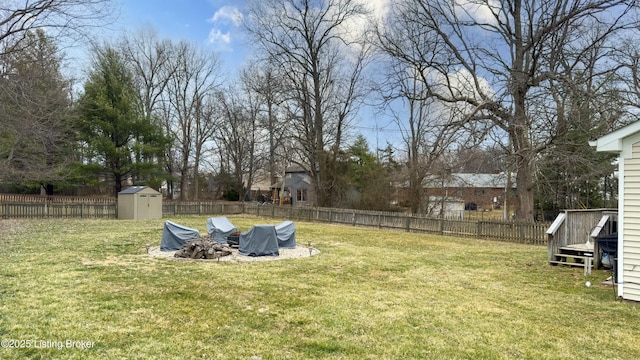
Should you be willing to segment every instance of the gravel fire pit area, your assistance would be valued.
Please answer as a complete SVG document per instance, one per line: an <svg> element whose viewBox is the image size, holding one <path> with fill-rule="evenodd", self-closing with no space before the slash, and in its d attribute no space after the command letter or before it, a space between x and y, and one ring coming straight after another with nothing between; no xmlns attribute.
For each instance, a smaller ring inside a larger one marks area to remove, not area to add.
<svg viewBox="0 0 640 360"><path fill-rule="evenodd" d="M279 256L246 256L239 254L238 249L234 247L224 247L226 251L230 251L229 255L208 259L196 259L177 257L175 255L177 251L161 251L160 246L149 248L148 253L150 256L154 257L185 261L227 262L252 262L275 261L289 259L297 259L306 258L317 255L321 252L313 247L296 245L296 248L279 248Z"/></svg>

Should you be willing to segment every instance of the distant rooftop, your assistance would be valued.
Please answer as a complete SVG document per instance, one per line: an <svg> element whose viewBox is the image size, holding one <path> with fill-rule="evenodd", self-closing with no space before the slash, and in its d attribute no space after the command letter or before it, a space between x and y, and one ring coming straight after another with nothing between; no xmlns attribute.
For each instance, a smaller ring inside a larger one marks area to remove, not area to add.
<svg viewBox="0 0 640 360"><path fill-rule="evenodd" d="M285 171L287 173L304 173L308 172L301 166L297 165L292 165L288 167L287 167Z"/></svg>

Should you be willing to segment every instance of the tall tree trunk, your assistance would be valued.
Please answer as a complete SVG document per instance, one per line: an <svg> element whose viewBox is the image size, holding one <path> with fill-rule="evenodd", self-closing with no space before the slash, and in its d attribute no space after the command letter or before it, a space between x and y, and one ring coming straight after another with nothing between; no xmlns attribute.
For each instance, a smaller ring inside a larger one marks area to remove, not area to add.
<svg viewBox="0 0 640 360"><path fill-rule="evenodd" d="M114 192L115 190L114 196L116 196L117 198L118 193L122 191L122 183L123 179L122 175L118 174L114 174Z"/></svg>
<svg viewBox="0 0 640 360"><path fill-rule="evenodd" d="M512 95L514 102L514 114L509 124L512 148L515 157L516 177L516 192L518 201L516 211L516 221L533 222L533 176L532 161L533 151L531 141L528 134L529 129L526 110L526 98L529 86L529 79L527 66L525 58L525 51L521 10L523 6L521 0L515 0L513 14L515 35L514 48L514 57L511 74L512 84Z"/></svg>

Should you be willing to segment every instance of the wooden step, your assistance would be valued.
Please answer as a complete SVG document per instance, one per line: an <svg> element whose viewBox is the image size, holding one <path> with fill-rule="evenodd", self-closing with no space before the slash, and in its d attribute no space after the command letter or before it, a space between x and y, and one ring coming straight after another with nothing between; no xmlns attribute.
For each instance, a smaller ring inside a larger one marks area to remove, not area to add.
<svg viewBox="0 0 640 360"><path fill-rule="evenodd" d="M565 247L561 247L557 250L562 254L573 254L579 256L593 256L595 250L591 249L583 248Z"/></svg>
<svg viewBox="0 0 640 360"><path fill-rule="evenodd" d="M569 266L584 267L584 276L591 274L592 268L593 266L592 257L579 257L585 260L582 262L572 262L566 261L568 257L574 257L572 256L568 256L565 254L554 254L561 258L556 260L549 261L550 264L557 265L565 265ZM560 259L565 258L565 261ZM577 256L573 258L579 258Z"/></svg>
<svg viewBox="0 0 640 360"><path fill-rule="evenodd" d="M585 267L585 263L570 262L554 260L553 260L548 262L551 264L555 264L580 267Z"/></svg>
<svg viewBox="0 0 640 360"><path fill-rule="evenodd" d="M586 256L576 255L561 253L557 253L553 255L557 258L571 258L585 260L589 258L594 258L591 256Z"/></svg>

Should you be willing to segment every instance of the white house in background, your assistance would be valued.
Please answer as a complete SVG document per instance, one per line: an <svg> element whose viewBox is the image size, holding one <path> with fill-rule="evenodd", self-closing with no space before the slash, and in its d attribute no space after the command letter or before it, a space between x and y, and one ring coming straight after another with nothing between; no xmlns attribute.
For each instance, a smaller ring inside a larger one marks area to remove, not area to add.
<svg viewBox="0 0 640 360"><path fill-rule="evenodd" d="M619 153L619 163L618 178L619 182L618 221L618 261L617 265L618 283L618 295L627 300L640 301L640 120L606 135L590 143L597 151Z"/></svg>

